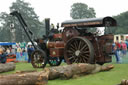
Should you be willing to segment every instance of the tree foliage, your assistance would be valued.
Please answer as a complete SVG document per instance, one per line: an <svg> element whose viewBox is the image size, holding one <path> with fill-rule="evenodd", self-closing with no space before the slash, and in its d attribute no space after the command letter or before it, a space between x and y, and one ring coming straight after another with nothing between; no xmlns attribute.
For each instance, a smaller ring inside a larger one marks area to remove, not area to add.
<svg viewBox="0 0 128 85"><path fill-rule="evenodd" d="M44 33L44 27L43 23L40 22L37 15L34 10L35 9L31 7L29 3L25 2L22 0L16 0L16 2L13 2L11 7L10 8L10 12L15 11L16 11L20 12L28 26L29 29L33 32L35 33L33 34L37 37L41 37ZM0 20L2 20L2 30L0 31L5 31L5 32L7 31L6 35L7 34L11 32L9 32L10 30L10 23L14 23L15 26L14 26L16 38L16 42L28 41L28 37L27 39L25 32L24 34L24 31L16 17L13 17L13 18L9 15L6 13L1 13L0 16ZM11 41L8 35L5 36L9 38L8 42L9 41ZM2 40L5 41L5 39ZM6 28L6 31L5 30Z"/></svg>
<svg viewBox="0 0 128 85"><path fill-rule="evenodd" d="M75 3L71 6L71 10L70 15L73 19L77 19L90 18L95 17L96 14L94 9L90 7L87 7L89 6L83 3Z"/></svg>
<svg viewBox="0 0 128 85"><path fill-rule="evenodd" d="M0 30L1 42L6 42L4 41L8 42L6 41L10 42L11 40L11 34L9 26L10 26L11 19L7 13L6 12L2 12L0 15L0 21L1 23Z"/></svg>
<svg viewBox="0 0 128 85"><path fill-rule="evenodd" d="M94 8L88 7L89 6L83 3L75 3L71 6L70 15L72 18L73 19L77 19L90 18L94 18L96 14ZM89 30L89 31L93 32L97 30L93 28Z"/></svg>
<svg viewBox="0 0 128 85"><path fill-rule="evenodd" d="M128 11L124 12L116 16L113 16L113 18L115 18L117 22L117 27L111 28L111 27L106 30L107 33L112 32L110 33L117 34L128 34L128 18L127 20L128 16Z"/></svg>

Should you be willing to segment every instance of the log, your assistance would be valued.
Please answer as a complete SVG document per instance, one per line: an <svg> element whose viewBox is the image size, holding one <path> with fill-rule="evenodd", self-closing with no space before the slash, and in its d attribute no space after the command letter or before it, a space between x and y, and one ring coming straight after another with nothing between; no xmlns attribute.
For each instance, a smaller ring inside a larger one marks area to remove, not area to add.
<svg viewBox="0 0 128 85"><path fill-rule="evenodd" d="M119 85L128 85L128 80L124 79L123 79L120 84L116 84Z"/></svg>
<svg viewBox="0 0 128 85"><path fill-rule="evenodd" d="M16 73L24 73L33 72L37 72L37 70L19 70L21 71L16 71Z"/></svg>
<svg viewBox="0 0 128 85"><path fill-rule="evenodd" d="M102 66L97 64L86 64L80 63L82 64L74 64L63 66L53 67L49 68L45 68L44 70L49 73L48 79L51 80L59 78L64 79L68 79L73 78L77 76L80 76L89 74L96 73L102 71L108 71L114 67L113 65Z"/></svg>
<svg viewBox="0 0 128 85"><path fill-rule="evenodd" d="M113 68L115 66L111 65L103 66L96 64L73 64L69 65L55 67L45 68L44 70L40 72L35 72L34 70L34 72L30 70L31 71L20 71L14 74L6 75L1 75L0 78L0 85L46 85L48 82L48 80L57 79L57 78L66 79L74 78L75 77L89 74L96 73L102 71L107 71Z"/></svg>
<svg viewBox="0 0 128 85"><path fill-rule="evenodd" d="M6 63L4 64L0 63L0 73L5 72L6 72L10 71L15 70L16 65L15 64L14 62L8 62L10 63Z"/></svg>
<svg viewBox="0 0 128 85"><path fill-rule="evenodd" d="M46 85L48 82L48 73L43 71L39 72L33 72L25 73L27 72L23 73L25 72L21 73L17 73L8 75L1 75L0 78L0 85Z"/></svg>

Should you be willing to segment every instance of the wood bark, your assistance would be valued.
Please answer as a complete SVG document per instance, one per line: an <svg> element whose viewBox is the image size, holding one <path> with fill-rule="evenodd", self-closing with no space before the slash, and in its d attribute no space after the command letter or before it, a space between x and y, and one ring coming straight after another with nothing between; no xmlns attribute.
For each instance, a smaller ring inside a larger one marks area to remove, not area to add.
<svg viewBox="0 0 128 85"><path fill-rule="evenodd" d="M80 63L82 64L74 64L63 66L54 67L48 68L43 69L47 72L49 72L49 74L48 79L51 80L58 78L65 79L69 79L74 77L79 76L90 74L95 73L102 71L107 71L113 68L115 66L111 65L103 66L96 64L84 64Z"/></svg>
<svg viewBox="0 0 128 85"><path fill-rule="evenodd" d="M46 85L49 79L50 80L59 78L64 79L68 79L73 78L77 76L80 76L94 73L102 71L107 71L113 68L113 65L101 66L102 65L92 64L70 64L72 65L59 66L55 67L45 68L43 71L39 72L27 71L29 72L25 71L17 72L18 73L7 75L1 75L0 78L0 85Z"/></svg>
<svg viewBox="0 0 128 85"><path fill-rule="evenodd" d="M15 63L11 62L7 63L4 64L0 63L0 73L5 72L6 72L10 71L15 70L15 66L16 68Z"/></svg>
<svg viewBox="0 0 128 85"><path fill-rule="evenodd" d="M43 71L39 72L28 72L30 73L24 72L26 73L22 72L24 73L19 73L7 75L1 75L0 78L0 85L46 85L48 81L48 73Z"/></svg>
<svg viewBox="0 0 128 85"><path fill-rule="evenodd" d="M120 84L116 84L119 85L128 85L128 80L124 79L123 79Z"/></svg>

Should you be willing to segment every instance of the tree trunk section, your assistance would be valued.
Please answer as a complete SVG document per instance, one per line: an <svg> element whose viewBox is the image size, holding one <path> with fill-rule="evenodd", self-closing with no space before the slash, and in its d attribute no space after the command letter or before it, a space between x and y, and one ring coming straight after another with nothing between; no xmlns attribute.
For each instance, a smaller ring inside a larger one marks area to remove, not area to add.
<svg viewBox="0 0 128 85"><path fill-rule="evenodd" d="M41 72L35 72L23 73L19 73L8 75L0 76L0 85L46 85L48 81L48 73L43 71Z"/></svg>
<svg viewBox="0 0 128 85"><path fill-rule="evenodd" d="M4 64L0 63L0 73L5 72L6 72L10 71L15 70L15 66L16 68L15 63L11 62L7 63Z"/></svg>
<svg viewBox="0 0 128 85"><path fill-rule="evenodd" d="M74 77L79 76L90 74L95 73L102 71L107 71L113 68L115 66L111 65L103 66L96 64L84 64L80 63L82 64L74 64L63 66L54 67L48 68L43 69L47 72L49 72L49 74L48 79L51 80L58 78L65 79L69 79Z"/></svg>
<svg viewBox="0 0 128 85"><path fill-rule="evenodd" d="M119 85L128 85L128 80L124 79L123 79L120 84L116 84Z"/></svg>

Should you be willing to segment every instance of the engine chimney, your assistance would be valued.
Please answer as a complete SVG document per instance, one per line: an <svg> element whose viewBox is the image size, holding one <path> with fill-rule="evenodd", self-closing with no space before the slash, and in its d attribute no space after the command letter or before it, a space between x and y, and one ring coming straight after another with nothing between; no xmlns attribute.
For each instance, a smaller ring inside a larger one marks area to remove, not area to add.
<svg viewBox="0 0 128 85"><path fill-rule="evenodd" d="M46 36L50 35L49 34L50 28L50 18L46 18L45 21L45 26Z"/></svg>

